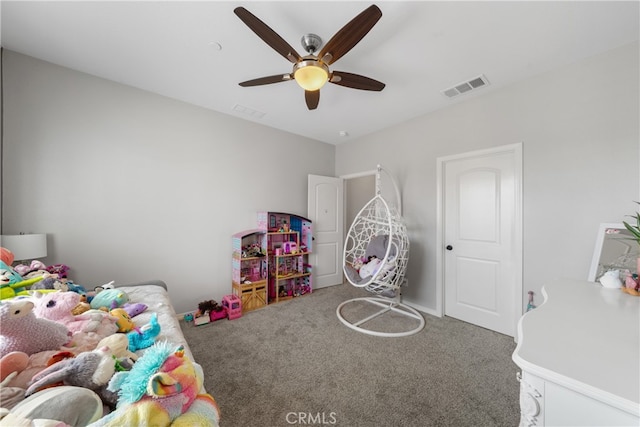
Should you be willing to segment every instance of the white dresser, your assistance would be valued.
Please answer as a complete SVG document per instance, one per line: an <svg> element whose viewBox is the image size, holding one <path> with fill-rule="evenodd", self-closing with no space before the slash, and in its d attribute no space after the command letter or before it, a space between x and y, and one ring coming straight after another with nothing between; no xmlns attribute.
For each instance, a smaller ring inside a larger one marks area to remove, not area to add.
<svg viewBox="0 0 640 427"><path fill-rule="evenodd" d="M543 287L544 303L523 315L518 324L518 344L511 358L523 370L518 376L520 383L521 426L640 426L640 297L628 295L620 290L606 289L596 283L567 279L557 279Z"/></svg>

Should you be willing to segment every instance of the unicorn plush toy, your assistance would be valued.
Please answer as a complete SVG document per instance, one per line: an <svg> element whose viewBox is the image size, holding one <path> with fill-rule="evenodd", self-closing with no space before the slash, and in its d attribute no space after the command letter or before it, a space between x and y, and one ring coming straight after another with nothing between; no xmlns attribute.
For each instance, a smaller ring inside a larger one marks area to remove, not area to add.
<svg viewBox="0 0 640 427"><path fill-rule="evenodd" d="M176 347L165 341L160 341L149 347L133 366L131 370L116 373L109 383L108 390L115 391L119 396L116 410L94 423L89 427L110 426L180 426L209 425L218 426L219 411L215 400L208 394L200 392L203 381L202 371L185 355L183 346Z"/></svg>

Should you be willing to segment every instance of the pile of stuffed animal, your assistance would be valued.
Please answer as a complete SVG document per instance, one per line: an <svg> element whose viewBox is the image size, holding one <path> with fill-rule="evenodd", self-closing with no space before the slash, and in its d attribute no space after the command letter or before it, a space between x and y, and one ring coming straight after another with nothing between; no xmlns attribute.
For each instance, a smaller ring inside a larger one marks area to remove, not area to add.
<svg viewBox="0 0 640 427"><path fill-rule="evenodd" d="M103 426L116 425L157 426L218 425L218 409L212 397L207 394L200 394L203 376L200 368L185 357L183 349L164 341L155 341L161 330L155 313L148 324L137 325L134 318L148 308L146 304L129 302L128 294L108 284L90 295L83 286L74 285L58 272L53 273L43 265L31 265L36 269L11 267L13 256L6 248L0 248L0 290L4 290L0 304L0 426L52 426L59 427L88 425ZM51 282L51 287L34 286L45 281Z"/></svg>

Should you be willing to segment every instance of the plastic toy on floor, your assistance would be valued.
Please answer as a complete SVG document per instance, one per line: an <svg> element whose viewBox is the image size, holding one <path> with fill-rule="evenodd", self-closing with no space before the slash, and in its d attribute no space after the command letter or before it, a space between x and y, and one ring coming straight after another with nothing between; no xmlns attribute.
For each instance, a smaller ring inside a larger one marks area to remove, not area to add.
<svg viewBox="0 0 640 427"><path fill-rule="evenodd" d="M198 309L193 317L194 325L198 326L209 323L216 320L227 317L227 313L224 307L220 306L215 300L209 300L199 302Z"/></svg>
<svg viewBox="0 0 640 427"><path fill-rule="evenodd" d="M535 308L537 308L536 307L533 302L533 297L534 293L533 291L529 291L528 294L528 303L526 311L529 311Z"/></svg>
<svg viewBox="0 0 640 427"><path fill-rule="evenodd" d="M237 295L231 294L229 295L225 295L222 299L222 307L226 310L228 319L233 320L238 318L242 316L242 301Z"/></svg>

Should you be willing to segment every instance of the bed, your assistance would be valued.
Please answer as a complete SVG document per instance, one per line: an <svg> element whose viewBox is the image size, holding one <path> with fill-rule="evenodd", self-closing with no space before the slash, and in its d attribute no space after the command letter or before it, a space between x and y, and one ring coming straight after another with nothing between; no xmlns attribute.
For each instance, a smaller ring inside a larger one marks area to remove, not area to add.
<svg viewBox="0 0 640 427"><path fill-rule="evenodd" d="M185 348L186 354L193 360L188 344L183 336L178 318L172 305L169 298L167 285L164 281L158 280L152 280L150 281L124 285L116 285L117 288L126 292L129 297L130 301L138 302L142 302L148 306L147 310L139 314L134 318L137 324L148 324L153 313L157 314L159 322L161 326L161 330L156 340L169 340L178 345L182 344ZM142 350L135 353L143 353Z"/></svg>
<svg viewBox="0 0 640 427"><path fill-rule="evenodd" d="M139 409L135 415L127 414L124 419L118 412L125 412L128 406L122 403L123 398L122 391L118 392L118 407L111 410L107 404L96 410L97 405L87 404L86 390L78 390L65 384L56 387L40 390L21 400L19 394L21 389L33 382L29 377L36 379L41 371L18 372L10 381L3 381L1 391L0 401L2 408L0 426L13 425L22 418L29 420L39 419L54 420L65 424L53 423L56 427L63 425L89 425L93 426L112 425L189 425L218 426L219 414L217 406L202 384L202 368L196 362L182 333L179 320L170 301L166 283L158 279L146 282L124 285L116 285L116 290L125 292L130 303L142 303L147 305L147 309L131 318L137 326L147 325L151 323L152 317L156 316L161 330L155 338L155 345L134 351L137 359L126 373L131 374L135 368L147 362L150 354L163 351L160 347L173 349L165 354L174 354L172 350L177 347L193 366L193 370L200 379L197 383L197 395L187 407L182 401L177 411L183 413L176 419L176 410L172 409L170 418L154 418L143 414ZM158 403L169 404L173 396L162 399L156 397L148 399L150 406ZM9 399L8 390L18 394L17 400L14 396ZM147 409L147 413L156 414L157 409ZM84 400L75 397L74 393L82 394ZM135 403L140 404L146 397ZM34 399L42 394L40 399Z"/></svg>

